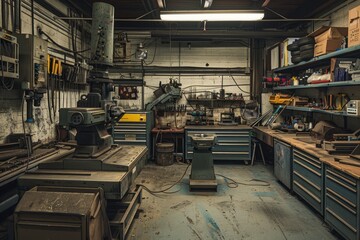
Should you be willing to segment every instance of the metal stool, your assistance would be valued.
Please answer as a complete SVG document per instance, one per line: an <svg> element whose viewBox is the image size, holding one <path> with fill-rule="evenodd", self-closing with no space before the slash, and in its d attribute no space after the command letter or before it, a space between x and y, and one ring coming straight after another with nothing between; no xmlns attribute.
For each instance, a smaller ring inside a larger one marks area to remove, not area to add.
<svg viewBox="0 0 360 240"><path fill-rule="evenodd" d="M256 154L256 150L257 146L259 146L260 152L262 159L264 165L266 165L265 159L263 153L262 147L260 142L257 140L253 138L252 140L253 146L253 152L252 156L251 165L255 164L254 163L255 158Z"/></svg>

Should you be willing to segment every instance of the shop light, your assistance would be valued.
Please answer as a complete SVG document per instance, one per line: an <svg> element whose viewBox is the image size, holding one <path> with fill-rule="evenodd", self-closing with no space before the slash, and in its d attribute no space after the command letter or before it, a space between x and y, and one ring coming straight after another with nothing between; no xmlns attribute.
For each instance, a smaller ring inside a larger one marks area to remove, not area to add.
<svg viewBox="0 0 360 240"><path fill-rule="evenodd" d="M264 15L264 11L252 10L235 10L237 11L229 10L205 10L203 11L161 11L160 16L161 20L166 21L255 21L263 19Z"/></svg>

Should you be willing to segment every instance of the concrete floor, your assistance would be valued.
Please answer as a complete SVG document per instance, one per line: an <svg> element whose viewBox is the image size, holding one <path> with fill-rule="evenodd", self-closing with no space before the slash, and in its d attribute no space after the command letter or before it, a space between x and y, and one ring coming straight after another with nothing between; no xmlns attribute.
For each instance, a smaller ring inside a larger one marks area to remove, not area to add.
<svg viewBox="0 0 360 240"><path fill-rule="evenodd" d="M171 190L178 190L181 185L181 190L174 194L160 194L156 197L143 190L143 201L141 207L142 211L133 224L128 235L128 239L157 239L175 240L192 239L196 240L203 239L237 240L242 239L262 239L275 240L288 239L325 240L337 239L329 230L319 217L307 206L296 197L292 195L282 186L277 182L273 175L272 166L266 167L262 165L249 166L243 165L217 165L215 167L216 173L225 175L238 181L247 182L252 179L259 179L268 181L271 186L245 186L241 185L237 188L228 188L222 178L218 177L218 191L214 193L199 193L189 192L188 185L190 169L180 185L176 186ZM169 186L169 183L174 183L184 172L186 165L175 164L167 167L161 167L149 163L137 178L137 183L141 183L152 189L157 190Z"/></svg>

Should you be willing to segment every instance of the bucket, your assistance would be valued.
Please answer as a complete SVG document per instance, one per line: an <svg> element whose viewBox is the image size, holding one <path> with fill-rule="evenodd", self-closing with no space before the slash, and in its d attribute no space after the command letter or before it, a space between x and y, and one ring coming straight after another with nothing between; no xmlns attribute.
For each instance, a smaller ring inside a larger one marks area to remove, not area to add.
<svg viewBox="0 0 360 240"><path fill-rule="evenodd" d="M159 165L164 166L168 166L173 164L174 162L174 155L173 157L174 149L174 144L172 143L157 143L156 146L156 163Z"/></svg>

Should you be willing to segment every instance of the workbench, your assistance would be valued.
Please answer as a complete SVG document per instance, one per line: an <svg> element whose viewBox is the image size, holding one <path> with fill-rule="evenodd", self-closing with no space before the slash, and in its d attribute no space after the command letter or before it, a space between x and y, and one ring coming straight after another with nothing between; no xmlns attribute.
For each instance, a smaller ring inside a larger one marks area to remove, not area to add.
<svg viewBox="0 0 360 240"><path fill-rule="evenodd" d="M175 155L183 157L184 145L184 129L182 128L174 128L166 129L154 128L151 130L152 136L152 159L155 160L156 144L159 142L163 142L164 140L167 142L173 142L175 147L174 150Z"/></svg>
<svg viewBox="0 0 360 240"><path fill-rule="evenodd" d="M213 156L214 160L226 160L241 161L248 162L251 157L251 134L252 128L248 126L244 125L227 126L221 125L197 126L185 126L185 159L191 160L193 156L193 147L191 144L190 134L215 134L217 138L217 144L212 148Z"/></svg>
<svg viewBox="0 0 360 240"><path fill-rule="evenodd" d="M275 130L271 130L265 127L254 127L255 134L261 136L265 135L286 143L292 146L293 152L291 161L292 165L292 187L293 191L315 209L319 213L323 216L325 221L330 227L334 229L346 239L356 240L360 238L360 211L359 207L360 199L360 167L340 163L334 158L349 160L349 156L330 155L329 153L321 148L316 148L314 144L307 143L299 140L299 136L295 134L282 133Z"/></svg>

